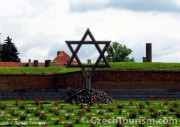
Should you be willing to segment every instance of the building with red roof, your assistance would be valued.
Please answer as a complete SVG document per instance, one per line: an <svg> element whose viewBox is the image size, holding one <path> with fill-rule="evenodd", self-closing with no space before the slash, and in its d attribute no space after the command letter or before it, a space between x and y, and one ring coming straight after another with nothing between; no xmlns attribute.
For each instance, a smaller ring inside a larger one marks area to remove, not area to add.
<svg viewBox="0 0 180 127"><path fill-rule="evenodd" d="M68 61L70 60L70 56L63 51L59 51L58 50L57 55L54 59L53 62L54 62L57 67L58 65L58 67L67 65ZM72 63L73 64L77 64L77 62L73 60Z"/></svg>

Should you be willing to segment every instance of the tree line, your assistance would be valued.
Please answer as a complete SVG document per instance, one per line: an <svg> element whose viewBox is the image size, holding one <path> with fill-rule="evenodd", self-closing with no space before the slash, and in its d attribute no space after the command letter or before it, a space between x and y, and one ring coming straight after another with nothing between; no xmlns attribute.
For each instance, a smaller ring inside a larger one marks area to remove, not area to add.
<svg viewBox="0 0 180 127"><path fill-rule="evenodd" d="M112 42L107 49L107 57L110 61L115 62L133 62L135 61L134 58L129 58L129 56L132 52L132 50L125 45L123 45L117 42Z"/></svg>
<svg viewBox="0 0 180 127"><path fill-rule="evenodd" d="M14 43L12 43L12 39L8 36L6 40L5 39L3 44L0 44L0 61L3 62L20 62L21 60L18 55L19 55L19 53Z"/></svg>
<svg viewBox="0 0 180 127"><path fill-rule="evenodd" d="M112 42L107 49L107 54L106 58L107 57L109 61L114 62L133 62L135 61L134 58L129 58L129 56L132 52L132 50L131 49L126 47L126 45L123 45L117 42ZM12 39L8 36L6 40L5 39L3 44L0 44L0 61L3 62L20 62L21 60L18 55L19 55L19 53L14 43L12 43Z"/></svg>

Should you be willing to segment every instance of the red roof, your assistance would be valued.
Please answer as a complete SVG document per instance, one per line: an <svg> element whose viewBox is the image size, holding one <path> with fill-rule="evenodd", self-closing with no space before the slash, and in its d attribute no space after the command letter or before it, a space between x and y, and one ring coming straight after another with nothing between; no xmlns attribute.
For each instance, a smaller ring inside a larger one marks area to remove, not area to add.
<svg viewBox="0 0 180 127"><path fill-rule="evenodd" d="M53 61L54 62L56 63L56 66L62 66L67 65L68 61L70 60L70 56L63 51L61 51ZM73 59L72 64L76 64L76 60L75 62Z"/></svg>

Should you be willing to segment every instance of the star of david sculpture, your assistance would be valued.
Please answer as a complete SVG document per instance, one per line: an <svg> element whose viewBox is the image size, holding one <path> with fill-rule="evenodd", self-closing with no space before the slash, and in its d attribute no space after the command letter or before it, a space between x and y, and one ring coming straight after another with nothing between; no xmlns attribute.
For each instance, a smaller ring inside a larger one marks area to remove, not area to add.
<svg viewBox="0 0 180 127"><path fill-rule="evenodd" d="M67 67L70 67L81 68L82 71L86 79L85 85L84 88L88 90L91 90L91 80L92 76L95 71L96 68L109 68L110 66L104 55L104 54L108 47L111 41L96 41L96 40L91 32L89 28L88 28L80 41L66 41L66 43L72 54L72 55L67 65ZM83 64L79 58L77 54L80 49L82 45L94 45L97 50L99 54L99 55L95 63L96 64ZM91 40L92 41L85 41L88 34ZM77 45L76 49L73 49L72 45ZM75 59L77 63L78 64L74 64L73 59ZM85 67L90 69L90 71L86 71ZM100 45L104 45L104 46L101 50ZM100 64L102 58L103 62L104 60L103 64Z"/></svg>

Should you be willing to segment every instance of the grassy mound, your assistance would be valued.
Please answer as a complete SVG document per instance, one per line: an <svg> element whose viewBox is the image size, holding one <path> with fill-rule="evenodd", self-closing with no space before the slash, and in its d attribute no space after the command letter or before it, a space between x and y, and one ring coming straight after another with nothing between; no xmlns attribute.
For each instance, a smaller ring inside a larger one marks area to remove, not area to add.
<svg viewBox="0 0 180 127"><path fill-rule="evenodd" d="M129 62L113 62L115 63L110 63L111 67L112 68L102 68L97 70L100 70L133 70L137 70L156 71L180 71L180 63L147 63ZM73 72L80 71L80 69L76 68L57 67L21 67L19 68L0 68L0 74L57 74Z"/></svg>

